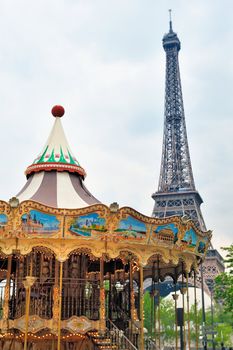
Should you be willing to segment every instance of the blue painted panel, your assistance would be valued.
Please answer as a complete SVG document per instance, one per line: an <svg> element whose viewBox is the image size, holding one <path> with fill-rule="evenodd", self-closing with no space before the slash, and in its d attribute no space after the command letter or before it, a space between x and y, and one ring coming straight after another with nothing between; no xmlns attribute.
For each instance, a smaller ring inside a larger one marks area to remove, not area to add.
<svg viewBox="0 0 233 350"><path fill-rule="evenodd" d="M184 242L186 242L187 246L191 248L191 247L195 247L197 243L197 236L194 230L192 228L186 232L182 240Z"/></svg>
<svg viewBox="0 0 233 350"><path fill-rule="evenodd" d="M75 234L78 236L90 237L91 235L91 231L93 230L102 232L106 231L106 221L105 219L100 217L98 213L91 213L86 215L74 218L74 219L69 229L70 232Z"/></svg>
<svg viewBox="0 0 233 350"><path fill-rule="evenodd" d="M175 243L177 240L178 228L176 227L174 223L169 223L171 224L159 225L154 231L155 234L160 234L160 235L164 234L164 235L173 237Z"/></svg>
<svg viewBox="0 0 233 350"><path fill-rule="evenodd" d="M24 214L22 217L22 226L24 231L31 234L51 234L58 231L59 227L59 221L56 217L56 216L45 213L35 210L30 210L29 214Z"/></svg>
<svg viewBox="0 0 233 350"><path fill-rule="evenodd" d="M115 230L119 235L119 236L127 238L137 238L141 239L141 238L145 237L146 231L147 231L145 223L142 222L129 215L126 219L124 219L120 220L117 230Z"/></svg>
<svg viewBox="0 0 233 350"><path fill-rule="evenodd" d="M7 215L3 214L0 214L0 232L3 232L5 229L5 227L7 223L8 219Z"/></svg>

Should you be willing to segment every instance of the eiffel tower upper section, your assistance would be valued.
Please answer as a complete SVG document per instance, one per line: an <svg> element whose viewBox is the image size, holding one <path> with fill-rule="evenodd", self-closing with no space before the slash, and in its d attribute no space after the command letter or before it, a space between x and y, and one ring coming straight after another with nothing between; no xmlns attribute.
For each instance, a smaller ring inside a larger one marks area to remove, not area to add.
<svg viewBox="0 0 233 350"><path fill-rule="evenodd" d="M193 175L189 151L182 94L178 55L181 47L179 38L173 30L171 18L169 32L163 36L163 47L166 53L166 76L165 99L165 109L164 128L163 145L161 166L158 190L151 196L155 201L153 212L153 217L165 217L175 215L185 215L192 219L201 230L206 230L205 225L200 208L202 202L202 198L196 190Z"/></svg>

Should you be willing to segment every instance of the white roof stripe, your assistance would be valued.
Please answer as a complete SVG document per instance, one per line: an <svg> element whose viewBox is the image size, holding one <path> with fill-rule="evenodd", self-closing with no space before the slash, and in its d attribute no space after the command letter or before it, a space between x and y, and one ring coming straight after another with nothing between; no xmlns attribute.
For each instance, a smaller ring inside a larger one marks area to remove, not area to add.
<svg viewBox="0 0 233 350"><path fill-rule="evenodd" d="M36 193L40 186L42 182L44 176L44 172L40 172L35 174L34 175L29 186L17 197L19 200L21 202L25 200L28 200Z"/></svg>
<svg viewBox="0 0 233 350"><path fill-rule="evenodd" d="M58 172L57 175L57 204L58 208L70 208L68 209L80 208L84 207L89 206L85 201L83 201L75 190L73 186L68 173L66 172Z"/></svg>

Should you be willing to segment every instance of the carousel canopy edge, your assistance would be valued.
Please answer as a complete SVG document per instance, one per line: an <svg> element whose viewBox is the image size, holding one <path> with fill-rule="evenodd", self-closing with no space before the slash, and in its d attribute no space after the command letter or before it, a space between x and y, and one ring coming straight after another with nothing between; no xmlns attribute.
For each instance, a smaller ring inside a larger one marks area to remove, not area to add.
<svg viewBox="0 0 233 350"><path fill-rule="evenodd" d="M181 251L202 256L206 253L211 237L211 231L203 232L199 230L191 220L177 216L162 218L156 218L147 216L129 207L125 207L119 208L118 203L113 203L109 207L103 204L96 204L84 208L72 209L65 209L49 207L33 201L17 202L17 198L12 198L9 203L0 200L0 237L3 239L16 237L27 239L35 238L58 239L71 239L83 241L101 241L106 240L111 244L139 246L162 246L168 249L176 248ZM17 225L13 221L17 221L18 231L11 229Z"/></svg>

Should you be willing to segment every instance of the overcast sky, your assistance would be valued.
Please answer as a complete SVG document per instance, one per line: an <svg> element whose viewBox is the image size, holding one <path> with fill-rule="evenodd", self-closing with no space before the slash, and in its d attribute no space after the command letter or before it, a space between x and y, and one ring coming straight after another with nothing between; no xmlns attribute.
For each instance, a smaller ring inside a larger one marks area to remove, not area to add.
<svg viewBox="0 0 233 350"><path fill-rule="evenodd" d="M168 9L173 8L173 27L181 40L180 67L189 144L196 187L203 199L202 211L208 228L213 230L213 243L216 248L233 243L233 210L232 206L233 190L233 90L233 26L232 22L233 2L225 0L168 1L164 0L42 0L38 1L24 0L1 0L0 5L0 67L1 137L0 198L6 200L15 195L25 183L24 171L32 162L44 145L54 121L49 111L54 104L62 104L67 110L62 122L72 150L87 173L86 186L99 200L108 205L116 200L120 206L130 206L147 215L151 215L153 207L152 193L157 190L162 147L165 77L165 53L162 47L162 37L168 30Z"/></svg>

